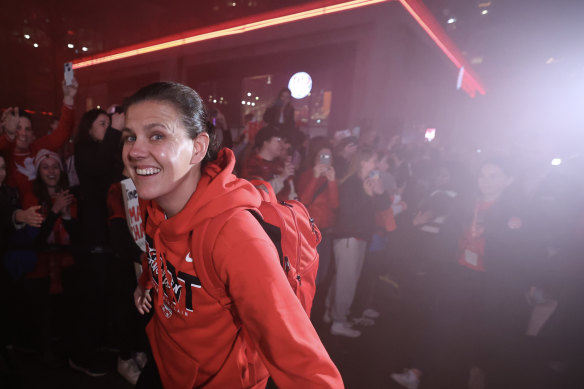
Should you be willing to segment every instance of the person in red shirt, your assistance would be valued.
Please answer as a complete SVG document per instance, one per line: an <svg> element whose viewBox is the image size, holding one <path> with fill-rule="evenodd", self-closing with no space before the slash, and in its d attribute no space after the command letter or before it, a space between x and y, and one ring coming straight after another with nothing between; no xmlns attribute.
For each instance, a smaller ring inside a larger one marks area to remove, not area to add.
<svg viewBox="0 0 584 389"><path fill-rule="evenodd" d="M241 176L247 179L259 178L270 183L279 199L287 198L290 191L290 181L294 175L294 166L290 160L283 160L281 157L283 153L285 144L280 131L274 127L270 126L266 126L259 131L255 139L255 148L257 153L244 162L243 168Z"/></svg>
<svg viewBox="0 0 584 389"><path fill-rule="evenodd" d="M310 214L314 219L322 234L322 239L317 248L319 255L319 267L316 282L318 286L327 277L332 259L332 229L336 220L336 213L339 203L338 185L333 164L333 155L328 138L318 137L311 140L307 160L307 166L299 177L297 186L300 201L306 206Z"/></svg>
<svg viewBox="0 0 584 389"><path fill-rule="evenodd" d="M6 153L8 160L8 169L7 184L17 187L21 196L32 191L32 182L37 177L33 162L37 152L41 149L45 149L57 152L72 134L74 117L73 112L74 99L78 89L78 85L75 79L71 85L66 85L63 81L63 106L61 110L61 119L56 130L47 135L37 139L33 130L31 117L16 108L11 109L11 114L6 114L5 133L0 138L0 150Z"/></svg>
<svg viewBox="0 0 584 389"><path fill-rule="evenodd" d="M123 147L122 156L127 173L132 180L143 203L146 223L147 260L134 295L137 308L142 313L155 310L147 329L155 364L150 359L137 384L138 388L152 385L158 373L163 386L169 388L264 388L270 375L279 388L343 388L341 376L327 353L301 304L294 294L279 263L276 248L248 209L257 210L261 202L259 192L247 180L236 178L232 173L235 162L232 151L225 148L219 151L215 147L213 128L208 121L202 100L194 90L176 83L160 82L144 87L125 102L126 122L122 133ZM202 285L194 265L201 262L199 250L192 245L198 231L213 217L238 210L225 224L214 240L212 258L217 278L223 282L230 301L228 310L206 291L211 285Z"/></svg>

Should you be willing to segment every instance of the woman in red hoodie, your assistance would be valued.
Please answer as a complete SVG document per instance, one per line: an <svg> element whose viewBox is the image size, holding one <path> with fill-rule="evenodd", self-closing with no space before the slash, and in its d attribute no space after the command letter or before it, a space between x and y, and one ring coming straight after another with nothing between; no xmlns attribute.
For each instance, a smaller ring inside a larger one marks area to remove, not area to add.
<svg viewBox="0 0 584 389"><path fill-rule="evenodd" d="M154 308L154 314L147 328L147 332L162 385L167 388L264 388L270 375L281 388L343 388L341 378L280 267L276 249L259 224L246 209L257 209L261 201L258 192L249 182L235 177L232 173L235 162L232 152L227 148L217 152L212 128L209 124L201 98L191 88L175 83L161 82L147 86L128 99L125 105L126 123L123 133L123 158L127 173L135 183L146 217L147 262L135 294L135 303L141 314ZM216 275L225 286L229 301L226 305L221 304L206 291L212 286L202 284L195 269L201 259L197 250L191 252L192 242L209 219L238 209L214 238L212 260ZM145 383L141 376L138 387Z"/></svg>

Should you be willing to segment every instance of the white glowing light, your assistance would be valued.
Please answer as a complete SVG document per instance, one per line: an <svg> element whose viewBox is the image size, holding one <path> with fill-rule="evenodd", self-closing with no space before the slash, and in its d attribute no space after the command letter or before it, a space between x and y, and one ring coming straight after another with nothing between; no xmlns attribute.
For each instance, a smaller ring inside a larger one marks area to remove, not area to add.
<svg viewBox="0 0 584 389"><path fill-rule="evenodd" d="M241 102L243 106L244 105L247 103L244 101Z"/></svg>
<svg viewBox="0 0 584 389"><path fill-rule="evenodd" d="M217 103L217 100L215 99L213 99L213 103Z"/></svg>
<svg viewBox="0 0 584 389"><path fill-rule="evenodd" d="M488 14L488 10L483 10L482 9L481 14L484 15Z"/></svg>
<svg viewBox="0 0 584 389"><path fill-rule="evenodd" d="M429 142L430 142L434 140L436 136L436 128L427 128L426 132L425 133L425 139Z"/></svg>
<svg viewBox="0 0 584 389"><path fill-rule="evenodd" d="M251 92L248 92L247 95L248 97L252 95Z"/></svg>
<svg viewBox="0 0 584 389"><path fill-rule="evenodd" d="M70 43L66 46L69 48L74 48L74 45Z"/></svg>
<svg viewBox="0 0 584 389"><path fill-rule="evenodd" d="M88 52L88 48L86 47L82 47L82 51L86 52L87 50Z"/></svg>
<svg viewBox="0 0 584 389"><path fill-rule="evenodd" d="M456 18L453 17L453 18L448 19L447 22L448 24L452 24L456 22L457 21Z"/></svg>
<svg viewBox="0 0 584 389"><path fill-rule="evenodd" d="M255 106L255 103L253 102L252 101L251 106Z"/></svg>
<svg viewBox="0 0 584 389"><path fill-rule="evenodd" d="M312 78L308 73L304 72L296 72L290 79L288 84L288 88L291 92L291 96L297 99L301 99L308 96L312 88Z"/></svg>
<svg viewBox="0 0 584 389"><path fill-rule="evenodd" d="M40 46L36 43L35 43L32 45L36 48L37 48Z"/></svg>
<svg viewBox="0 0 584 389"><path fill-rule="evenodd" d="M257 96L254 98L257 100L259 100L259 97Z"/></svg>
<svg viewBox="0 0 584 389"><path fill-rule="evenodd" d="M28 34L24 34L24 38L26 39L30 39L30 35Z"/></svg>
<svg viewBox="0 0 584 389"><path fill-rule="evenodd" d="M248 105L251 105L251 103L249 102L245 103Z"/></svg>
<svg viewBox="0 0 584 389"><path fill-rule="evenodd" d="M562 161L560 158L553 158L551 162L551 165L556 166L557 166L561 165Z"/></svg>

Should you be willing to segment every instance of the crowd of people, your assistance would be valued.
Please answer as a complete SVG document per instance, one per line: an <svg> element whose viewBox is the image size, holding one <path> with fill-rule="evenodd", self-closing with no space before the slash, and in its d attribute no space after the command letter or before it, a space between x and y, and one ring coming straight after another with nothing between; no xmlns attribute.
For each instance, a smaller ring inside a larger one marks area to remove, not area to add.
<svg viewBox="0 0 584 389"><path fill-rule="evenodd" d="M256 280L234 275L268 267L256 274L273 278L268 258L275 253L251 238L258 224L241 217L226 226L217 240L217 272L227 280L238 317L246 331L241 335L230 314L210 308L215 301L198 298L206 314L192 317L172 305L182 297L174 287L180 256L192 249L186 243L198 224L231 207L257 208L257 199L246 197L247 180L259 179L269 182L279 200L298 200L304 204L322 233L316 288L323 307L312 320L326 323L332 336L357 338L383 314L384 291L417 285L423 293L418 307L424 322L412 347L414 357L403 372L387 372L402 388L538 388L533 369L547 369L581 383L582 316L578 310L584 275L580 259L584 210L577 158L561 169L537 163L537 155L467 153L430 142L405 144L400 137L380 129L362 128L360 134L345 130L313 138L296 124L289 91L284 88L266 112L260 131L248 131L234 143L225 119L218 111L207 114L196 92L175 83L158 83L143 89L126 101L123 109L86 111L74 132L73 106L78 84L63 85L63 107L58 125L50 134L37 138L32 117L15 107L3 110L0 140L0 187L3 310L17 312L13 320L2 321L2 357L10 363L14 345L38 348L49 367L63 364L55 349L58 342L66 351L68 365L93 377L107 373L99 350L117 349L119 371L131 384L147 381L174 388L198 384L233 385L233 369L249 341L257 347L261 355L246 356L254 371L247 371L241 383L264 385L269 374L279 386L339 387L341 378L300 307L259 311L247 296L263 295L265 306L277 305L287 284L277 280L260 290ZM146 259L128 230L120 180L131 177L141 198L149 201L144 218L150 250ZM206 344L205 338L212 337L224 346L221 356L208 344L197 352L210 353L208 364L196 363L188 346L177 347L176 332L194 344ZM184 323L170 326L161 318L174 314L185 315ZM247 263L233 261L232 250L246 256ZM172 367L161 363L162 355L172 355ZM311 365L311 369L293 373L295 367ZM301 342L290 334L300 334L311 342ZM136 264L146 269L137 280ZM181 369L191 370L193 375L180 375ZM220 116L220 127L210 120Z"/></svg>

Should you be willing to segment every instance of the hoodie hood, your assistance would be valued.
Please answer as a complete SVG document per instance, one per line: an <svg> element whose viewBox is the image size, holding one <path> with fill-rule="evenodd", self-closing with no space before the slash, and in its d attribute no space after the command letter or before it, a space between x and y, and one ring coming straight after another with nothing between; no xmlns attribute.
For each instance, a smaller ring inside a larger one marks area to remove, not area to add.
<svg viewBox="0 0 584 389"><path fill-rule="evenodd" d="M261 198L257 190L249 181L238 178L232 173L235 165L235 158L233 152L227 148L223 148L219 153L217 159L206 164L202 171L200 180L195 191L183 209L176 215L167 220L163 209L154 201L150 201L147 207L148 213L148 222L154 229L159 230L160 236L167 241L182 239L181 235L188 234L202 224L206 219L214 217L224 212L238 208L245 209L258 208L261 202Z"/></svg>

